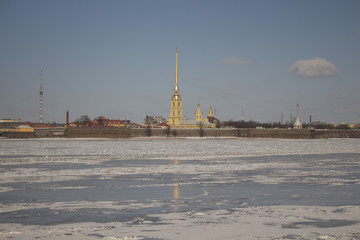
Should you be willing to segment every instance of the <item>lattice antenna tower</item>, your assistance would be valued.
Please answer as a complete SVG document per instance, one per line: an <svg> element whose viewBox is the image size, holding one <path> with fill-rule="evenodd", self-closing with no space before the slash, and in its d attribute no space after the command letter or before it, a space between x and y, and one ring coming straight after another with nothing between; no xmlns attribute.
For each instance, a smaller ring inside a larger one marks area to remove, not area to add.
<svg viewBox="0 0 360 240"><path fill-rule="evenodd" d="M40 71L40 118L39 116L40 123L43 123L43 94L42 79L42 68Z"/></svg>

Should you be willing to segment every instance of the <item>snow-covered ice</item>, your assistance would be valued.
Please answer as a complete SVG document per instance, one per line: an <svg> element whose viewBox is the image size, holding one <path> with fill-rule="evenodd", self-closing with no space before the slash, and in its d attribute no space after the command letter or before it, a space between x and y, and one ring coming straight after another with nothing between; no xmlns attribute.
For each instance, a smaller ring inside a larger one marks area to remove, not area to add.
<svg viewBox="0 0 360 240"><path fill-rule="evenodd" d="M0 239L360 239L360 159L360 139L306 140L246 139L171 139L140 139L122 140L100 139L34 139L24 140L0 139Z"/></svg>

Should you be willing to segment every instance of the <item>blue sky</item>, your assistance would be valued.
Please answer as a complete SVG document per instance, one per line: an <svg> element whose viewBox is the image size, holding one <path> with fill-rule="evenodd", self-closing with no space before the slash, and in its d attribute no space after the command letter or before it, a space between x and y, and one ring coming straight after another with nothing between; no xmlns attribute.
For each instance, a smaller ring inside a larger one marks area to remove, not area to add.
<svg viewBox="0 0 360 240"><path fill-rule="evenodd" d="M145 115L159 115L168 118L175 77L175 49L178 48L178 62L180 94L183 100L183 116L193 118L197 103L201 103L203 111L207 112L211 104L216 111L216 116L221 120L239 120L243 109L245 119L264 122L279 121L282 112L286 120L296 113L296 104L300 103L300 117L303 122L308 122L310 114L315 121L360 123L360 1L334 1L328 0L306 1L139 1L39 1L0 0L0 118L20 118L25 121L39 122L39 91L40 69L43 69L44 122L65 122L65 112L69 109L71 122L82 115L88 115L93 118L103 115L109 118L129 119L142 124Z"/></svg>

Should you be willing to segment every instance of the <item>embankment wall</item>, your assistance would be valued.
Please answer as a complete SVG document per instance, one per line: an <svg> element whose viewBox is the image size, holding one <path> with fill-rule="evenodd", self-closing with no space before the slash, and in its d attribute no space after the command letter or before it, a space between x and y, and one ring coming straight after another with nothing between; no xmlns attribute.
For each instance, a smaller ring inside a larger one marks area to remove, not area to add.
<svg viewBox="0 0 360 240"><path fill-rule="evenodd" d="M303 129L299 130L289 129L178 129L174 128L170 129L147 129L141 128L137 129L101 127L97 128L67 128L61 132L57 131L51 134L42 135L38 133L28 133L6 132L2 133L2 137L13 138L22 138L45 137L59 137L64 136L70 138L122 138L145 137L213 137L229 137L252 138L272 138L295 139L315 139L338 138L360 138L360 130L355 129L349 130L317 130Z"/></svg>
<svg viewBox="0 0 360 240"><path fill-rule="evenodd" d="M131 138L130 129L126 128L109 128L105 127L93 128L86 128L84 127L78 128L74 127L76 128L66 128L64 133L65 137L74 138Z"/></svg>
<svg viewBox="0 0 360 240"><path fill-rule="evenodd" d="M23 138L21 139L28 138L33 138L35 137L35 133L33 132L2 132L1 135L2 137L9 138Z"/></svg>
<svg viewBox="0 0 360 240"><path fill-rule="evenodd" d="M255 138L276 138L299 139L308 139L315 138L313 133L307 129L298 130L290 129L200 129L170 129L170 131L165 129L150 129L151 136L168 137L232 137ZM131 137L146 137L149 132L146 132L145 129L131 129Z"/></svg>
<svg viewBox="0 0 360 240"><path fill-rule="evenodd" d="M291 129L201 129L178 129L174 128L169 130L165 129L151 129L146 131L145 129L131 129L131 137L144 137L148 136L165 137L232 137L255 138L272 138L295 139L312 139L335 138L360 138L360 130L317 130L303 129L299 130Z"/></svg>

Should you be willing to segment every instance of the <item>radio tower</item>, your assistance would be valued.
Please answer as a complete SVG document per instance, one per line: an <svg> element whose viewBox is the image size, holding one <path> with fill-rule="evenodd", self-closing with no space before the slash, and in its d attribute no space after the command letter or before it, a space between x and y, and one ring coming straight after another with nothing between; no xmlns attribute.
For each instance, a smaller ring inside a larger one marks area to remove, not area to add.
<svg viewBox="0 0 360 240"><path fill-rule="evenodd" d="M42 109L43 95L42 80L42 68L40 71L40 123L43 123L43 109Z"/></svg>

